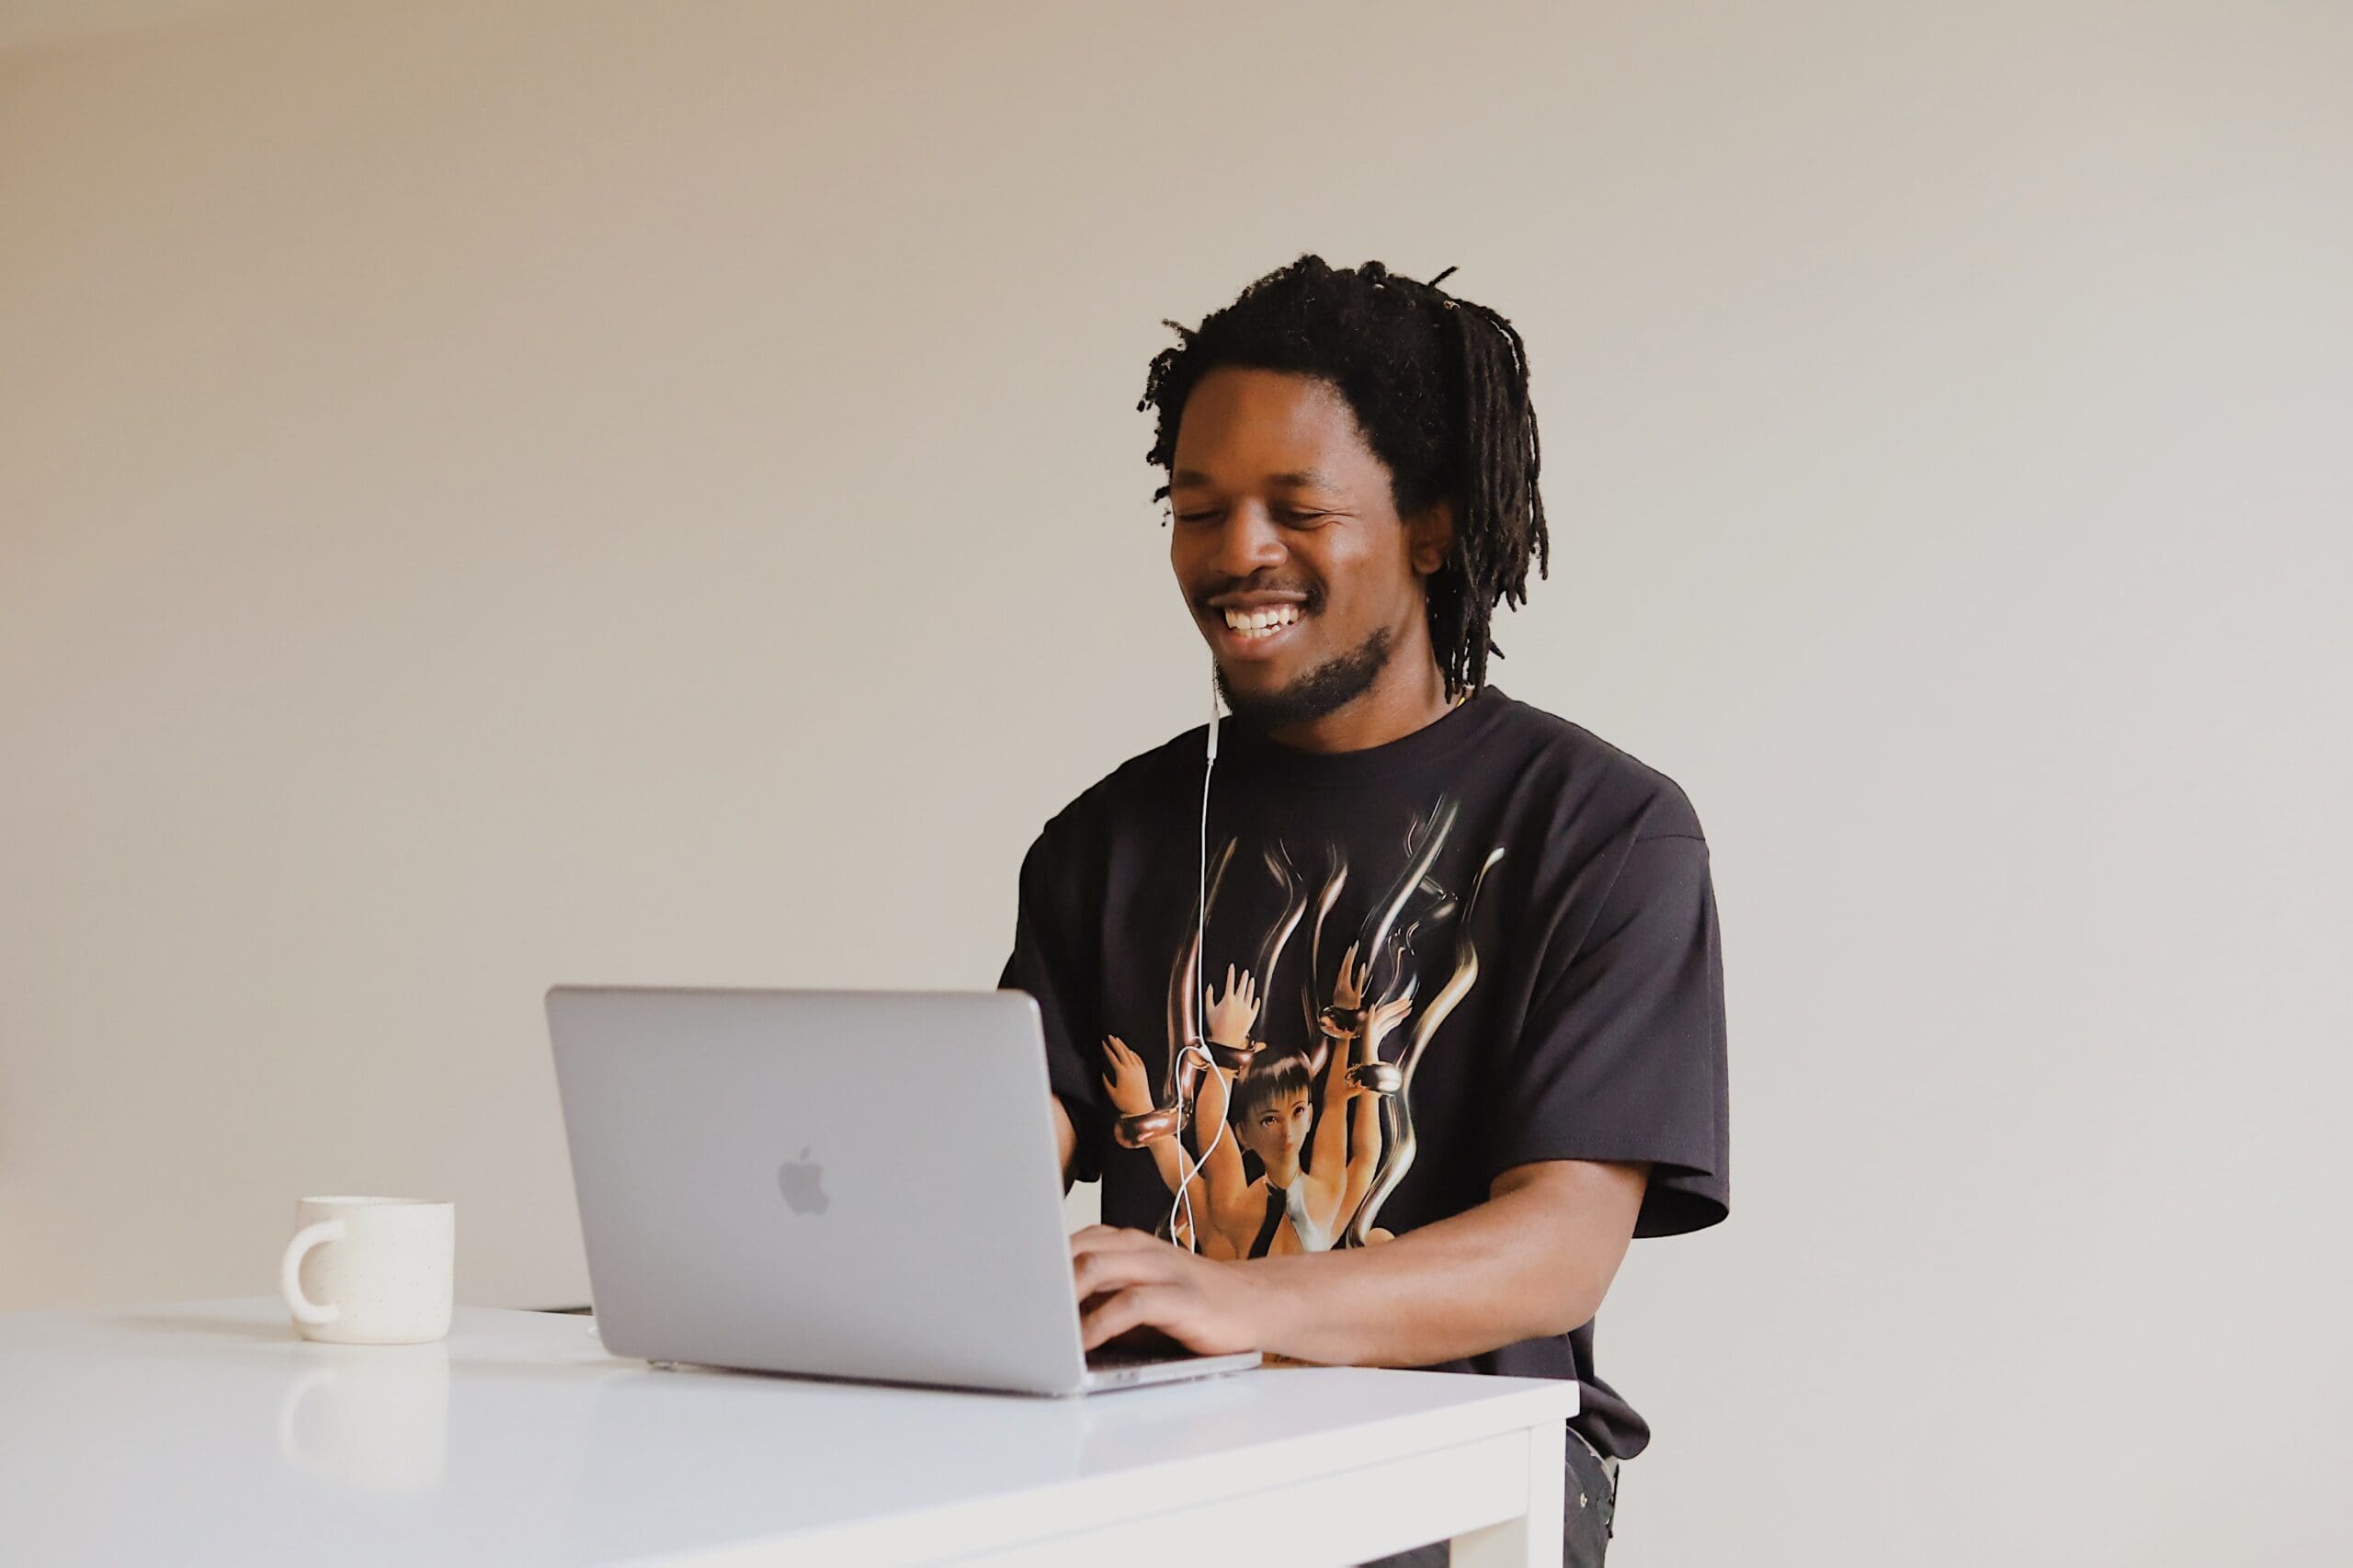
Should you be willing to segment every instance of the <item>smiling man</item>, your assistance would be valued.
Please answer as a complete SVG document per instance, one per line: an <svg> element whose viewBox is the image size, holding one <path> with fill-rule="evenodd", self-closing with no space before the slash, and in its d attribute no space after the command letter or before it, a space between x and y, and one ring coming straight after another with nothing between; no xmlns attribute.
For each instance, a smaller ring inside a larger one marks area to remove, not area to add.
<svg viewBox="0 0 2353 1568"><path fill-rule="evenodd" d="M1490 613L1550 564L1523 344L1504 317L1373 264L1338 271L1311 255L1257 281L1153 361L1142 406L1156 410L1176 582L1209 645L1229 719L1210 772L1204 724L1124 763L1048 821L1023 862L1015 945L1000 981L1040 1003L1066 1179L1101 1179L1103 1222L1072 1238L1086 1343L1157 1331L1207 1354L1251 1347L1302 1360L1574 1378L1583 1401L1569 1446L1563 1562L1600 1563L1614 1517L1619 1462L1643 1449L1649 1426L1594 1369L1594 1320L1631 1237L1699 1230L1728 1213L1728 1090L1720 948L1707 846L1692 807L1675 782L1579 727L1486 684Z"/></svg>

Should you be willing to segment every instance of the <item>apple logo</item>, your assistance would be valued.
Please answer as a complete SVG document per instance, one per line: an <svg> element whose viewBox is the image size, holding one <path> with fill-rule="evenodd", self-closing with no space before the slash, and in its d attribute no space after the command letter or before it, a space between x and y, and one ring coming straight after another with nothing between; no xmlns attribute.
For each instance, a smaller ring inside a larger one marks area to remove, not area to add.
<svg viewBox="0 0 2353 1568"><path fill-rule="evenodd" d="M810 1160L811 1148L804 1146L798 1160L786 1162L779 1168L777 1178L779 1187L790 1209L796 1213L823 1215L831 1202L822 1187L823 1166Z"/></svg>

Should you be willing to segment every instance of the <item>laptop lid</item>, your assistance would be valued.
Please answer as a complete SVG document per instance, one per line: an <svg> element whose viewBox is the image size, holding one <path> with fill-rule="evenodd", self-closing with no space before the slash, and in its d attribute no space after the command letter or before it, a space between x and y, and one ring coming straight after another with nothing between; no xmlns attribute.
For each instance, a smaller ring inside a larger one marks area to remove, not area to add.
<svg viewBox="0 0 2353 1568"><path fill-rule="evenodd" d="M1049 1392L1078 1390L1086 1375L1072 1287L1039 1005L1023 992L761 991L556 986L545 998L597 1324L606 1347L620 1356L815 1375Z"/></svg>

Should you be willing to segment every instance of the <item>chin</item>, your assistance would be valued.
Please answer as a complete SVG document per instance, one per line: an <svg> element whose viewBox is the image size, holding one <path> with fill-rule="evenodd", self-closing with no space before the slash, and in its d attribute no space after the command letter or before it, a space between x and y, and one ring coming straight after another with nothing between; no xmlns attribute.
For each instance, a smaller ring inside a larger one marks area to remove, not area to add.
<svg viewBox="0 0 2353 1568"><path fill-rule="evenodd" d="M1219 688L1236 716L1270 730L1316 722L1344 709L1371 688L1393 651L1386 629L1377 631L1355 654L1318 659L1315 649L1302 645L1286 650L1279 665L1267 661L1244 662L1239 681L1226 664L1213 659Z"/></svg>

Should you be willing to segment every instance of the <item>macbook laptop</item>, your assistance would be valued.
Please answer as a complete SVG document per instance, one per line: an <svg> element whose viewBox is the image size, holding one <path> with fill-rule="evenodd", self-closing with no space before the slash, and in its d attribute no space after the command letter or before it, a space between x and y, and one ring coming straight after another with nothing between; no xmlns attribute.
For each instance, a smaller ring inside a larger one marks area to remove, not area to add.
<svg viewBox="0 0 2353 1568"><path fill-rule="evenodd" d="M1024 992L769 991L555 986L545 998L598 1334L612 1354L660 1362L972 1389L1070 1395L1256 1367L1259 1356L1084 1352L1073 1286L1039 1004Z"/></svg>

